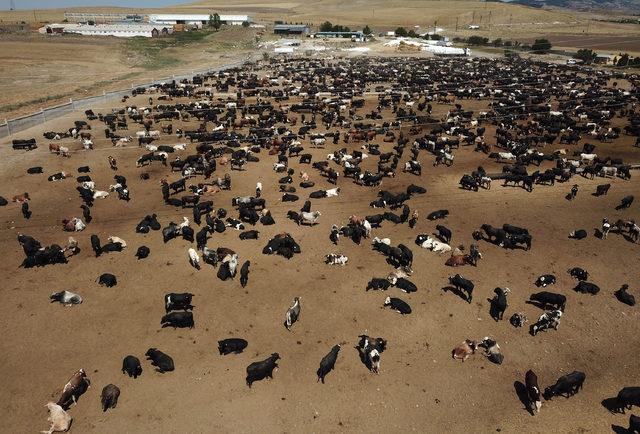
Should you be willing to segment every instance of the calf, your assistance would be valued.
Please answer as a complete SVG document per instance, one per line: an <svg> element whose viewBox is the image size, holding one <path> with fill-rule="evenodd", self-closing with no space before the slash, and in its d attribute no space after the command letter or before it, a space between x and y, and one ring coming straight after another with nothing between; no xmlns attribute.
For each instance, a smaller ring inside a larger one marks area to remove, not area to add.
<svg viewBox="0 0 640 434"><path fill-rule="evenodd" d="M300 297L295 297L292 305L287 311L285 315L285 320L284 324L288 331L290 330L293 324L298 320L300 313L301 306L300 305Z"/></svg>
<svg viewBox="0 0 640 434"><path fill-rule="evenodd" d="M340 350L340 345L334 345L328 354L323 357L318 368L317 373L318 381L321 381L324 385L325 376L334 369L338 354Z"/></svg>
<svg viewBox="0 0 640 434"><path fill-rule="evenodd" d="M81 304L83 300L81 296L72 292L66 290L61 292L51 294L50 297L51 302L60 302L61 304L69 306L70 305Z"/></svg>
<svg viewBox="0 0 640 434"><path fill-rule="evenodd" d="M541 407L541 395L536 374L532 370L528 370L525 375L525 385L529 401L528 404L530 406L530 410L534 413L540 411Z"/></svg>
<svg viewBox="0 0 640 434"><path fill-rule="evenodd" d="M137 260L143 259L148 257L150 253L150 249L146 246L140 246L137 250L135 256L139 259Z"/></svg>
<svg viewBox="0 0 640 434"><path fill-rule="evenodd" d="M325 256L325 264L338 265L345 266L348 260L348 257L344 255L338 254L329 254Z"/></svg>
<svg viewBox="0 0 640 434"><path fill-rule="evenodd" d="M569 235L569 238L580 240L586 238L588 234L587 234L586 230L580 229L572 231Z"/></svg>
<svg viewBox="0 0 640 434"><path fill-rule="evenodd" d="M469 340L467 339L457 346L452 350L452 359L460 359L464 362L470 355L474 354L478 347L476 341Z"/></svg>
<svg viewBox="0 0 640 434"><path fill-rule="evenodd" d="M123 359L122 368L122 373L126 373L130 377L136 378L142 374L142 368L140 362L138 358L132 355L128 355Z"/></svg>
<svg viewBox="0 0 640 434"><path fill-rule="evenodd" d="M435 220L442 219L446 218L449 214L449 210L438 210L429 214L427 217L428 220Z"/></svg>
<svg viewBox="0 0 640 434"><path fill-rule="evenodd" d="M43 168L40 166L35 166L37 167L32 167L27 169L27 173L30 174L39 174L43 173Z"/></svg>
<svg viewBox="0 0 640 434"><path fill-rule="evenodd" d="M192 248L189 248L188 251L189 261L192 266L198 270L200 269L200 258L196 250Z"/></svg>
<svg viewBox="0 0 640 434"><path fill-rule="evenodd" d="M104 413L110 408L116 408L118 399L120 394L120 389L116 386L112 384L109 384L103 388L101 395L101 400L103 411Z"/></svg>
<svg viewBox="0 0 640 434"><path fill-rule="evenodd" d="M165 305L165 309L167 313L174 310L191 310L194 308L191 304L194 294L188 293L169 293L164 295Z"/></svg>
<svg viewBox="0 0 640 434"><path fill-rule="evenodd" d="M247 375L246 379L246 383L250 388L253 382L261 380L265 378L273 378L273 372L278 366L277 362L280 358L279 353L274 353L265 360L251 363L246 369Z"/></svg>
<svg viewBox="0 0 640 434"><path fill-rule="evenodd" d="M255 230L248 230L250 231L241 232L238 237L242 240L254 240L259 238L259 231Z"/></svg>
<svg viewBox="0 0 640 434"><path fill-rule="evenodd" d="M51 434L55 432L65 432L69 430L73 419L69 415L61 406L52 402L49 402L44 406L48 408L49 414L47 421L51 424L48 431L40 431L46 434Z"/></svg>
<svg viewBox="0 0 640 434"><path fill-rule="evenodd" d="M583 386L586 376L583 372L575 371L571 373L563 376L558 379L555 385L546 388L543 395L546 400L550 400L552 397L560 395L565 396L568 398L576 394Z"/></svg>
<svg viewBox="0 0 640 434"><path fill-rule="evenodd" d="M152 366L155 366L157 372L162 373L172 371L175 369L173 359L169 356L161 351L154 348L150 348L145 354L148 360L152 360Z"/></svg>
<svg viewBox="0 0 640 434"><path fill-rule="evenodd" d="M188 311L181 312L171 312L163 316L161 320L161 325L164 329L164 327L183 328L194 328L193 313Z"/></svg>
<svg viewBox="0 0 640 434"><path fill-rule="evenodd" d="M382 338L371 338L366 335L360 335L359 343L357 348L360 354L361 359L372 373L379 373L380 365L380 355L386 348L387 342Z"/></svg>
<svg viewBox="0 0 640 434"><path fill-rule="evenodd" d="M627 293L629 285L627 284L623 284L620 289L618 289L615 293L616 298L621 302L630 306L635 306L636 303L634 295Z"/></svg>
<svg viewBox="0 0 640 434"><path fill-rule="evenodd" d="M242 353L244 349L248 346L248 342L246 340L239 338L229 338L219 341L218 342L218 349L221 355L227 355L232 353L237 354Z"/></svg>
<svg viewBox="0 0 640 434"><path fill-rule="evenodd" d="M90 387L90 382L86 375L84 369L80 369L75 372L65 385L57 404L64 409L68 409L71 405L76 403L78 398Z"/></svg>
<svg viewBox="0 0 640 434"><path fill-rule="evenodd" d="M552 274L546 274L541 276L536 280L535 285L538 287L546 287L547 285L551 285L556 283L556 276Z"/></svg>
<svg viewBox="0 0 640 434"><path fill-rule="evenodd" d="M466 298L469 304L472 302L472 295L474 287L474 283L464 278L461 275L457 274L454 276L449 278L449 283L456 289L462 293L466 293Z"/></svg>
<svg viewBox="0 0 640 434"><path fill-rule="evenodd" d="M561 310L557 309L552 311L546 312L540 316L537 322L531 326L530 332L534 336L540 331L542 331L552 327L557 331L562 314Z"/></svg>
<svg viewBox="0 0 640 434"><path fill-rule="evenodd" d="M112 287L117 285L117 279L115 275L108 273L104 273L98 277L100 278L96 279L96 280L101 286Z"/></svg>
<svg viewBox="0 0 640 434"><path fill-rule="evenodd" d="M403 315L410 314L412 311L410 305L403 300L399 298L387 297L384 302L384 307L389 306L393 310Z"/></svg>

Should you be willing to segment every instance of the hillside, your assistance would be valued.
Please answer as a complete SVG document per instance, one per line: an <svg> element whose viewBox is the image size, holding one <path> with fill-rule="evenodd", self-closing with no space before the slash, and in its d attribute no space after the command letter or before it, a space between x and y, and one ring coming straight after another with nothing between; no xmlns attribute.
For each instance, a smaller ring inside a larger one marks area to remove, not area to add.
<svg viewBox="0 0 640 434"><path fill-rule="evenodd" d="M640 1L636 0L512 0L489 0L505 3L519 4L534 7L539 7L550 6L571 9L579 11L589 11L600 12L602 11L618 13L628 13L635 14L640 13Z"/></svg>

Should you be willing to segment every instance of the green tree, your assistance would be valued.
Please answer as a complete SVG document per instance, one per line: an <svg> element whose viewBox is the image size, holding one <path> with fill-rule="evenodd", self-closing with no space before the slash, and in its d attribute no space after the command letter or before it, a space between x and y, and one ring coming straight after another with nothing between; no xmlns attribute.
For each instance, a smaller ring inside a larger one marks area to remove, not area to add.
<svg viewBox="0 0 640 434"><path fill-rule="evenodd" d="M467 39L467 43L470 45L485 45L489 42L488 38L479 36L472 36Z"/></svg>
<svg viewBox="0 0 640 434"><path fill-rule="evenodd" d="M496 38L498 39L494 39L491 43L491 45L498 47L502 46L503 44L503 42L501 38Z"/></svg>
<svg viewBox="0 0 640 434"><path fill-rule="evenodd" d="M629 64L630 57L628 53L623 53L619 58L616 65L621 67L628 66Z"/></svg>
<svg viewBox="0 0 640 434"><path fill-rule="evenodd" d="M328 32L333 31L333 25L331 22L327 21L325 21L325 22L321 24L320 28L319 28L321 32Z"/></svg>
<svg viewBox="0 0 640 434"><path fill-rule="evenodd" d="M407 36L408 36L412 38L417 38L418 36L418 34L412 29L408 31Z"/></svg>
<svg viewBox="0 0 640 434"><path fill-rule="evenodd" d="M247 21L243 21L242 23L242 27L248 28L250 25L251 24Z"/></svg>
<svg viewBox="0 0 640 434"><path fill-rule="evenodd" d="M408 34L407 30L403 27L398 27L395 31L395 35L399 37L406 37Z"/></svg>
<svg viewBox="0 0 640 434"><path fill-rule="evenodd" d="M218 31L222 24L219 14L215 13L216 14L210 15L209 22L209 26Z"/></svg>
<svg viewBox="0 0 640 434"><path fill-rule="evenodd" d="M597 55L593 50L589 49L579 49L573 56L573 58L580 60L585 64L590 64L594 61L597 56Z"/></svg>
<svg viewBox="0 0 640 434"><path fill-rule="evenodd" d="M551 48L552 46L550 42L546 39L542 38L544 39L536 39L534 43L531 46L532 51L541 54L547 53Z"/></svg>
<svg viewBox="0 0 640 434"><path fill-rule="evenodd" d="M372 33L372 32L369 26L367 24L363 29L362 31L364 35L371 35Z"/></svg>

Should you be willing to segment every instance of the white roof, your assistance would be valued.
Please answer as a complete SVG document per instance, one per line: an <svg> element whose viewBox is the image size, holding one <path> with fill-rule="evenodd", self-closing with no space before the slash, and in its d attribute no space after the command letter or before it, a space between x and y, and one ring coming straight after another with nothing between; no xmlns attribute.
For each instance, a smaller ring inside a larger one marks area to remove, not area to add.
<svg viewBox="0 0 640 434"><path fill-rule="evenodd" d="M208 21L213 14L152 14L148 16L150 22L159 21ZM221 21L250 21L250 17L247 15L219 15Z"/></svg>
<svg viewBox="0 0 640 434"><path fill-rule="evenodd" d="M63 28L66 32L81 31L152 31L154 28L160 30L164 27L173 27L164 25L163 26L146 23L124 24L100 24L92 25L76 23L67 23L61 24L53 23L42 27L45 28Z"/></svg>

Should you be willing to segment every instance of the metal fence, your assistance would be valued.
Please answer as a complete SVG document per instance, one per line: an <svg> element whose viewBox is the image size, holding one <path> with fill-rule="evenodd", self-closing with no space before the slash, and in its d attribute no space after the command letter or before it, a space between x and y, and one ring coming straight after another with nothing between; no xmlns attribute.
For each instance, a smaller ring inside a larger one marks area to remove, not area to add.
<svg viewBox="0 0 640 434"><path fill-rule="evenodd" d="M98 104L121 99L123 96L131 94L132 89L142 87L147 88L151 86L176 80L190 79L194 76L223 71L241 66L245 61L240 61L217 68L211 68L204 70L192 71L188 74L176 75L158 79L145 83L133 85L130 89L105 92L101 95L93 96L75 100L71 99L66 103L42 109L40 111L9 120L4 120L0 125L0 138L8 137L16 134L33 127L63 116L78 110L85 110L98 106Z"/></svg>

